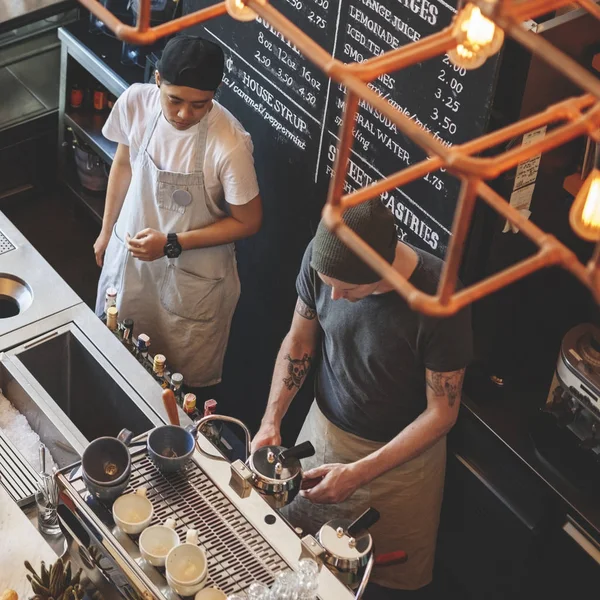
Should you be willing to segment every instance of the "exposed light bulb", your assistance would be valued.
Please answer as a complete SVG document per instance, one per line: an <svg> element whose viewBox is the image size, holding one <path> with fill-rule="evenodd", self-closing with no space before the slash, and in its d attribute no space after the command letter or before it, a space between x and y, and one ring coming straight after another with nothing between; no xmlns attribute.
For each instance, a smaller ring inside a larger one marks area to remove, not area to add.
<svg viewBox="0 0 600 600"><path fill-rule="evenodd" d="M453 32L459 41L454 49L448 51L448 57L454 65L467 69L474 69L483 65L486 59L499 51L504 40L504 31L482 14L478 6L469 3L459 12L454 23Z"/></svg>
<svg viewBox="0 0 600 600"><path fill-rule="evenodd" d="M233 18L240 21L248 22L256 19L258 15L241 0L225 0L226 9L229 15Z"/></svg>
<svg viewBox="0 0 600 600"><path fill-rule="evenodd" d="M571 226L577 235L586 240L596 242L600 241L600 170L596 167L589 175L581 188L577 194L571 208L569 218Z"/></svg>

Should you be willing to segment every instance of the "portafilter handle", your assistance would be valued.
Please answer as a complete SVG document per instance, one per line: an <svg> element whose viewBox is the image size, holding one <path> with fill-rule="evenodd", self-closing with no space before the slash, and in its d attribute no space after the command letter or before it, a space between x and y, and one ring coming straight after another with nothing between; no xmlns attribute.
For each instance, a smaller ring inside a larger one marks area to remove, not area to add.
<svg viewBox="0 0 600 600"><path fill-rule="evenodd" d="M239 426L245 432L246 446L246 456L245 460L247 460L251 452L251 435L247 426L240 420L236 418L225 415L213 414L204 417L195 422L190 429L192 433L199 431L204 424L214 420L218 420L233 423Z"/></svg>
<svg viewBox="0 0 600 600"><path fill-rule="evenodd" d="M288 449L284 450L279 453L279 459L283 464L287 459L292 458L301 459L310 457L315 455L316 451L314 447L310 441L305 441L300 444Z"/></svg>
<svg viewBox="0 0 600 600"><path fill-rule="evenodd" d="M374 508L370 507L353 522L348 526L347 531L348 535L355 538L362 532L366 530L376 523L380 517L380 513Z"/></svg>

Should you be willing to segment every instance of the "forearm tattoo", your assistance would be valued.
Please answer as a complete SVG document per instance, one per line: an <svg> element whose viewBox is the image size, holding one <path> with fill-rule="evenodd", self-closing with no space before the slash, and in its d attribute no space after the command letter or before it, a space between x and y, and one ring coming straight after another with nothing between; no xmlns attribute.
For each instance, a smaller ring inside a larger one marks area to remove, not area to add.
<svg viewBox="0 0 600 600"><path fill-rule="evenodd" d="M316 311L310 307L303 301L299 297L296 304L295 310L298 314L306 319L311 320L315 319L316 315Z"/></svg>
<svg viewBox="0 0 600 600"><path fill-rule="evenodd" d="M286 387L290 390L295 387L299 389L301 386L310 367L312 358L307 354L306 354L300 359L293 359L290 355L286 355L284 359L288 361L288 377L284 378L283 381Z"/></svg>
<svg viewBox="0 0 600 600"><path fill-rule="evenodd" d="M460 399L465 369L447 373L427 371L426 380L427 385L433 392L437 396L446 396L448 399L449 406L453 407L459 397Z"/></svg>

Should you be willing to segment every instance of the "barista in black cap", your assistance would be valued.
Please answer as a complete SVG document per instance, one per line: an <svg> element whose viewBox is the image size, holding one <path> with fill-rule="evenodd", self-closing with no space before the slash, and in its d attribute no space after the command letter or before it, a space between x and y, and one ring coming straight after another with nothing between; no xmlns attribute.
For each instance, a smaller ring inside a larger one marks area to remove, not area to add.
<svg viewBox="0 0 600 600"><path fill-rule="evenodd" d="M104 136L119 144L110 173L102 229L94 247L97 262L102 268L95 312L103 313L107 287L117 288L117 307L121 318L134 318L136 335L142 332L151 336L153 353L165 354L171 369L182 372L188 385L205 388L206 396L212 396L212 387L221 380L222 365L232 317L240 292L233 242L257 233L261 223L262 211L249 136L232 114L213 99L223 77L224 55L220 46L199 37L178 36L167 43L156 72L156 84L134 84L118 99L103 129Z"/></svg>
<svg viewBox="0 0 600 600"><path fill-rule="evenodd" d="M409 556L407 564L376 568L364 600L426 596L432 573L445 470L445 437L458 415L464 370L472 355L472 342L469 309L442 320L413 312L402 298L321 223L305 253L297 282L298 298L292 324L277 357L267 408L252 448L280 444L280 425L289 405L313 364L317 369L314 401L297 441L311 440L317 451L314 457L303 461L305 490L284 510L291 523L313 534L325 523L334 518L356 518L371 505L381 513L380 521L370 529L378 555L403 549ZM435 294L443 262L431 255L397 240L393 216L377 199L352 208L344 214L344 222L414 285L429 294Z"/></svg>

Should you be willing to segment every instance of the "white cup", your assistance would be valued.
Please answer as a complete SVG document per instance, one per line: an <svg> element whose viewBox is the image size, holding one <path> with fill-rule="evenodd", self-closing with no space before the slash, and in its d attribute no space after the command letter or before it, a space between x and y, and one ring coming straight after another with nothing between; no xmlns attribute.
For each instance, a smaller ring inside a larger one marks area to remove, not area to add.
<svg viewBox="0 0 600 600"><path fill-rule="evenodd" d="M208 571L206 553L201 547L194 543L187 542L172 548L168 554L165 562L166 576L169 586L177 593L183 596L190 596L194 595L205 586L208 576ZM189 530L186 539L192 539L198 534L193 530Z"/></svg>
<svg viewBox="0 0 600 600"><path fill-rule="evenodd" d="M194 600L227 600L227 595L219 589L212 587L208 587L210 588L205 588L196 593Z"/></svg>
<svg viewBox="0 0 600 600"><path fill-rule="evenodd" d="M144 529L139 539L139 545L140 551L144 559L154 566L160 567L164 567L166 558L170 550L179 544L179 537L175 530L176 522L174 519L167 519L163 525L155 525Z"/></svg>
<svg viewBox="0 0 600 600"><path fill-rule="evenodd" d="M114 520L118 527L128 534L138 534L144 530L151 522L153 515L153 506L146 496L146 488L140 488L133 493L126 494L119 497L113 504L112 511Z"/></svg>

